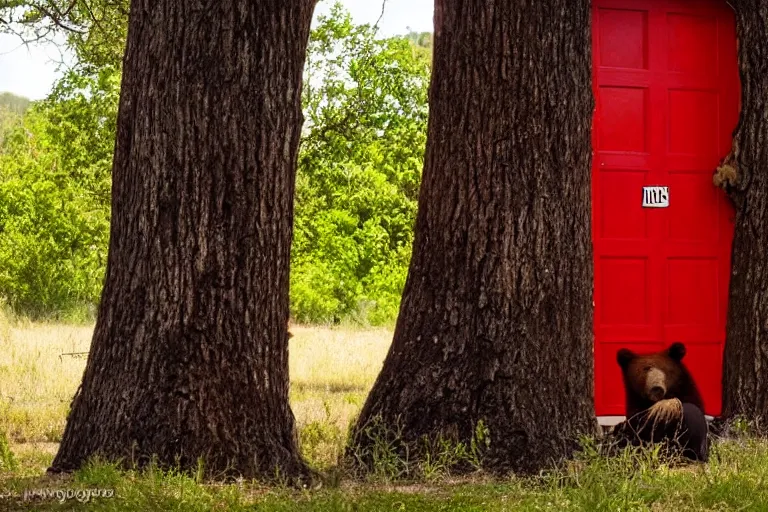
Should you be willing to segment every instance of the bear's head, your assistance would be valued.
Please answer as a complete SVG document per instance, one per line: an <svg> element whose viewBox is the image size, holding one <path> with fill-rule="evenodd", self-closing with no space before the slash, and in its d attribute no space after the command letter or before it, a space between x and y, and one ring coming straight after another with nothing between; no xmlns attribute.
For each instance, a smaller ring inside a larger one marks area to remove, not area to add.
<svg viewBox="0 0 768 512"><path fill-rule="evenodd" d="M703 411L703 404L694 382L682 360L687 352L683 343L677 342L665 350L649 354L637 354L626 348L620 349L617 354L617 361L622 370L627 396L627 412L628 417L664 399L677 398L684 402L689 402L699 406Z"/></svg>

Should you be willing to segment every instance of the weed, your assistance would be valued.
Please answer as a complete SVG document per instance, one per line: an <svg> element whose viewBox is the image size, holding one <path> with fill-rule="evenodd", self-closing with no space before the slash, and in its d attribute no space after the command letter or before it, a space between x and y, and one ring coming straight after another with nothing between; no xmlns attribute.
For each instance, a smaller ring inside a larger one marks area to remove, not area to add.
<svg viewBox="0 0 768 512"><path fill-rule="evenodd" d="M423 435L416 441L407 440L403 434L404 428L398 417L393 425L388 425L377 414L360 430L364 439L359 443L352 441L349 450L352 456L352 467L350 471L359 477L364 475L369 481L392 482L406 480L418 480L435 481L457 474L464 474L474 471L480 471L482 464L482 456L490 445L490 432L482 420L477 423L472 436L468 442L461 441L455 433L438 432L432 435Z"/></svg>
<svg viewBox="0 0 768 512"><path fill-rule="evenodd" d="M0 472L7 471L13 471L17 469L18 465L13 453L11 450L7 437L3 432L0 432Z"/></svg>

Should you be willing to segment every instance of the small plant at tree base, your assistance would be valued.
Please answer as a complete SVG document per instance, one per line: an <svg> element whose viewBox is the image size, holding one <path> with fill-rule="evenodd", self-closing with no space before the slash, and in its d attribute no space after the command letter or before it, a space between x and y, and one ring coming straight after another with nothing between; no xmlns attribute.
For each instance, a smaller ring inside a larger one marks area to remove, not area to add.
<svg viewBox="0 0 768 512"><path fill-rule="evenodd" d="M17 469L18 465L14 455L10 448L10 445L4 432L0 432L0 472L13 471Z"/></svg>
<svg viewBox="0 0 768 512"><path fill-rule="evenodd" d="M380 479L386 481L401 479L410 476L410 451L407 443L403 443L402 432L402 426L398 423L392 427L384 423L378 415L363 430L363 435L371 441L365 448L355 447L352 453L356 469L362 469L362 473L370 479Z"/></svg>
<svg viewBox="0 0 768 512"><path fill-rule="evenodd" d="M472 436L468 443L457 440L455 435L446 437L441 434L434 437L431 441L425 437L421 437L425 448L422 452L420 466L422 475L427 479L432 479L450 475L454 473L465 473L469 471L481 471L483 455L490 446L491 439L489 430L481 418L476 425Z"/></svg>
<svg viewBox="0 0 768 512"><path fill-rule="evenodd" d="M399 421L392 427L385 425L378 415L363 430L363 434L372 442L364 447L356 446L351 450L356 472L365 474L369 479L390 481L394 480L417 479L435 480L449 475L481 470L483 456L491 441L489 429L482 420L478 421L468 442L459 440L456 432L439 432L431 436L422 436L417 442L407 441L402 436L403 428Z"/></svg>
<svg viewBox="0 0 768 512"><path fill-rule="evenodd" d="M748 435L749 431L749 423L743 418L738 418L733 422L732 429L736 434L744 436Z"/></svg>
<svg viewBox="0 0 768 512"><path fill-rule="evenodd" d="M470 442L470 447L471 459L475 467L479 469L482 464L482 456L490 447L491 442L490 431L481 418L476 425L474 434Z"/></svg>
<svg viewBox="0 0 768 512"><path fill-rule="evenodd" d="M318 469L326 469L336 462L343 449L346 434L337 425L332 416L331 407L327 401L323 401L325 412L325 419L318 421L312 421L299 428L299 437L302 456L306 458L309 464Z"/></svg>

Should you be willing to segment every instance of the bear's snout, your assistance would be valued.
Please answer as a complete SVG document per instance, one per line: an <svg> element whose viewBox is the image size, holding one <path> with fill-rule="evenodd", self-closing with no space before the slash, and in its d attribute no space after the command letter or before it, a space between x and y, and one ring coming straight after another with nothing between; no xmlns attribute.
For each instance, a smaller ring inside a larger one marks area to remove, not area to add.
<svg viewBox="0 0 768 512"><path fill-rule="evenodd" d="M646 385L647 395L650 400L656 402L664 398L666 391L666 377L664 372L657 368L653 368L647 373Z"/></svg>
<svg viewBox="0 0 768 512"><path fill-rule="evenodd" d="M653 402L659 401L664 397L665 393L665 389L659 386L653 386L649 392L649 397Z"/></svg>

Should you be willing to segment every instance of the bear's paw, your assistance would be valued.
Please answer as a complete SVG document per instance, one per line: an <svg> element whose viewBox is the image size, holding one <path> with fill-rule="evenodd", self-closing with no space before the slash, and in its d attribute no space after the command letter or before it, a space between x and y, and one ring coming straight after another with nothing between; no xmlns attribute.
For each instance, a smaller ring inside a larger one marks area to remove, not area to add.
<svg viewBox="0 0 768 512"><path fill-rule="evenodd" d="M647 418L655 424L658 423L669 423L681 419L683 415L683 406L681 401L676 398L671 398L669 399L664 399L657 402L648 409Z"/></svg>

